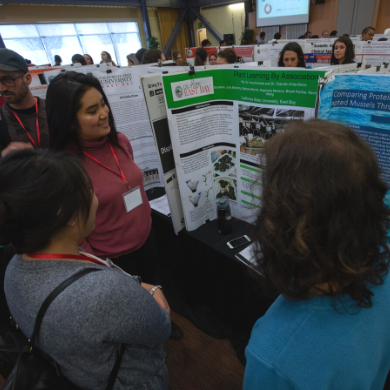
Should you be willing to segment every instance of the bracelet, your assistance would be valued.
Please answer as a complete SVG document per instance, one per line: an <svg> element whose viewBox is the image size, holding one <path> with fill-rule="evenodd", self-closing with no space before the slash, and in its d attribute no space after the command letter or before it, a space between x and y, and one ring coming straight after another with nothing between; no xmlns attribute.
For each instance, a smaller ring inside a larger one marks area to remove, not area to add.
<svg viewBox="0 0 390 390"><path fill-rule="evenodd" d="M156 290L159 289L162 291L163 291L162 287L161 285L157 285L155 286L151 289L150 294L153 295Z"/></svg>

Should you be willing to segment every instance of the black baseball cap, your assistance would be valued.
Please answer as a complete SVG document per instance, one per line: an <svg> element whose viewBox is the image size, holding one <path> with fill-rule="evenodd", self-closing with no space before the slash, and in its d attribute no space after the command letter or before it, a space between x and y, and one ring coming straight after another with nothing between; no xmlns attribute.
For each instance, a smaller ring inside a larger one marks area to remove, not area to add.
<svg viewBox="0 0 390 390"><path fill-rule="evenodd" d="M28 68L26 62L22 56L21 56L17 53L11 50L4 48L0 48L0 70L7 71L22 71L26 73L28 73Z"/></svg>

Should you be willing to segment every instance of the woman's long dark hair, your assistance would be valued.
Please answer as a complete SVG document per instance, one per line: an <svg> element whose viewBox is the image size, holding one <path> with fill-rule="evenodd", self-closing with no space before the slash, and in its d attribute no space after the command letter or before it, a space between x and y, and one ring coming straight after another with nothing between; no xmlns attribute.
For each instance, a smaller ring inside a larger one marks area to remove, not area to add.
<svg viewBox="0 0 390 390"><path fill-rule="evenodd" d="M83 65L87 65L86 61L83 55L79 54L76 54L72 56L72 63L81 63Z"/></svg>
<svg viewBox="0 0 390 390"><path fill-rule="evenodd" d="M112 144L123 151L123 149L119 144L118 137L112 112L107 98L98 79L90 74L84 74L72 71L61 73L52 80L48 88L46 99L46 106L47 118L50 136L50 147L54 149L61 150L71 145L76 147L79 153L80 157L83 157L83 153L78 136L78 128L77 113L81 107L81 101L84 95L89 89L94 88L100 92L105 102L109 109L109 122L111 130L107 137Z"/></svg>
<svg viewBox="0 0 390 390"><path fill-rule="evenodd" d="M347 64L352 63L355 57L354 46L350 38L342 36L343 37L340 37L334 42L332 50L331 65L336 65L340 62L336 59L334 54L335 48L336 43L339 42L344 43L346 47L345 58L343 64Z"/></svg>
<svg viewBox="0 0 390 390"><path fill-rule="evenodd" d="M112 61L112 58L109 52L105 51L102 51L103 54L104 52L107 56L107 59L111 61Z"/></svg>
<svg viewBox="0 0 390 390"><path fill-rule="evenodd" d="M204 47L201 47L197 48L195 55L194 65L197 66L204 66L207 59L207 52L205 48Z"/></svg>
<svg viewBox="0 0 390 390"><path fill-rule="evenodd" d="M306 67L306 66L304 58L304 54L302 48L298 43L294 42L289 42L291 43L286 44L283 49L280 56L279 60L278 67L283 67L285 66L283 61L285 52L288 51L292 51L296 53L298 57L298 63L297 67L307 68Z"/></svg>
<svg viewBox="0 0 390 390"><path fill-rule="evenodd" d="M156 63L157 62L160 60L161 60L161 56L163 53L161 50L157 49L149 49L144 52L142 60L142 64Z"/></svg>
<svg viewBox="0 0 390 390"><path fill-rule="evenodd" d="M380 171L374 151L350 129L341 125L318 120L311 120L290 125L283 134L278 134L267 142L265 149L266 166L262 174L262 207L257 221L254 239L258 244L257 253L258 265L261 271L286 298L309 299L315 295L338 297L347 293L361 307L371 307L372 285L381 285L388 271L390 251L387 245L386 228L390 215L390 211L383 202L388 187L380 178Z"/></svg>
<svg viewBox="0 0 390 390"><path fill-rule="evenodd" d="M71 219L78 216L87 222L92 201L93 189L92 183L79 158L73 156L68 153L50 150L43 152L27 149L8 154L0 163L0 245L5 246L11 245L16 253L34 253L47 247L54 236L65 228Z"/></svg>
<svg viewBox="0 0 390 390"><path fill-rule="evenodd" d="M83 55L86 56L84 55L88 56L92 64L94 64L93 58L88 54Z"/></svg>

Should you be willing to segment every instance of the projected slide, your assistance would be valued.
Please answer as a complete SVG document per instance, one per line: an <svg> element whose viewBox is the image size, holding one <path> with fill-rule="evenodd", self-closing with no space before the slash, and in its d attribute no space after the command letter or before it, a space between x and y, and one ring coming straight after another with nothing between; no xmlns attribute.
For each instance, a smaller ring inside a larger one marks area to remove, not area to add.
<svg viewBox="0 0 390 390"><path fill-rule="evenodd" d="M279 25L303 23L308 23L309 17L309 8L310 0L257 0L257 26L260 27Z"/></svg>

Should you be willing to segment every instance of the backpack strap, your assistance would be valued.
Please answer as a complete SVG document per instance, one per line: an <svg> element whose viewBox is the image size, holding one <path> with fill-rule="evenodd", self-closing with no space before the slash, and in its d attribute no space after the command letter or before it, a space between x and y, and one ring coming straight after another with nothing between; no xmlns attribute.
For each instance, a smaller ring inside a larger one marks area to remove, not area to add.
<svg viewBox="0 0 390 390"><path fill-rule="evenodd" d="M33 334L29 340L30 346L30 350L32 349L34 340L39 332L42 320L48 308L54 299L65 289L73 283L85 275L89 273L97 271L101 271L101 269L87 268L75 274L66 280L62 283L54 290L48 296L43 303L38 313L35 323ZM116 361L112 370L110 374L106 390L112 390L114 386L125 349L125 344L121 344L117 352L117 356ZM48 357L49 356L45 354Z"/></svg>

